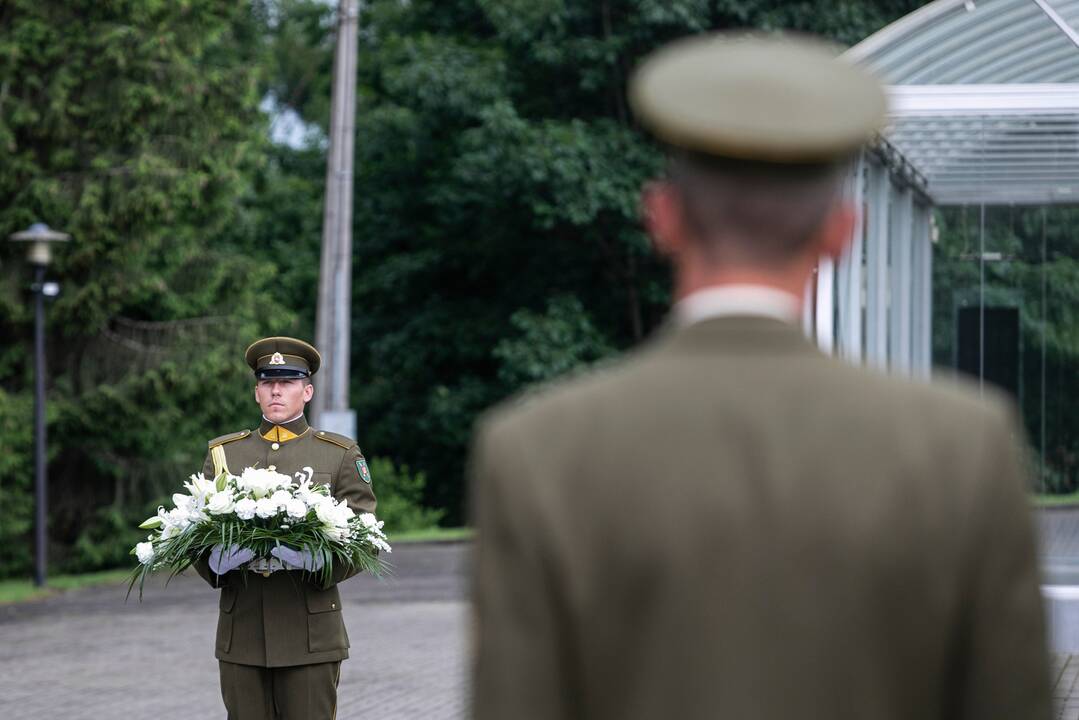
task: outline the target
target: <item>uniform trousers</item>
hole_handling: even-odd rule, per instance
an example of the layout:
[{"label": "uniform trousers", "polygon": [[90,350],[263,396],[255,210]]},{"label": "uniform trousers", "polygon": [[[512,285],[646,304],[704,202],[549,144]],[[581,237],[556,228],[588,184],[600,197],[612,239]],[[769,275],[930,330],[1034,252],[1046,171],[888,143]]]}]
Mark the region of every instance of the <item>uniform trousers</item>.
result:
[{"label": "uniform trousers", "polygon": [[298,666],[266,668],[219,661],[222,696],[226,707],[228,720],[334,720],[336,713],[337,687],[340,674],[340,661]]}]

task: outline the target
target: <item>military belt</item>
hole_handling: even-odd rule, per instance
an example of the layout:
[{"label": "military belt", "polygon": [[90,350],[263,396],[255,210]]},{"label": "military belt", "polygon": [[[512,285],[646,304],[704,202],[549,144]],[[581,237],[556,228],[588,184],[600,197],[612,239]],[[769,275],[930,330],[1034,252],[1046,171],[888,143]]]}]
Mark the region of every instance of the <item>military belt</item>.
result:
[{"label": "military belt", "polygon": [[260,558],[251,561],[246,564],[246,569],[250,571],[259,573],[266,577],[274,572],[287,569],[278,558],[270,557],[272,558]]}]

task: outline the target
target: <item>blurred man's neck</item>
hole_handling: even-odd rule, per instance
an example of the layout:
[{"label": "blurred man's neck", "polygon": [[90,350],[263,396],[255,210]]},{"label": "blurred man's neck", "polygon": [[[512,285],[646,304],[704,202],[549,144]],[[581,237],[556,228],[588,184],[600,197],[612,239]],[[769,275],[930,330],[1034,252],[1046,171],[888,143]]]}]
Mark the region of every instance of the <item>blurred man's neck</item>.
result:
[{"label": "blurred man's neck", "polygon": [[805,288],[813,267],[806,267],[803,263],[776,270],[767,270],[751,268],[722,268],[696,263],[686,263],[678,268],[674,290],[675,300],[679,301],[694,293],[704,290],[733,286],[759,286],[784,292],[796,297],[800,308],[803,301]]}]

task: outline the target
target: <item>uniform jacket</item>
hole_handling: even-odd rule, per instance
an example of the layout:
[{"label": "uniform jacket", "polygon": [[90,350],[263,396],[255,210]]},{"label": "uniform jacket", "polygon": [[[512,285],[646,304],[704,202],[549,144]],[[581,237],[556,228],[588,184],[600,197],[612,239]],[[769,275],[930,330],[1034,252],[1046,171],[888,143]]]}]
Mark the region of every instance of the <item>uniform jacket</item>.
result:
[{"label": "uniform jacket", "polygon": [[[344,568],[335,571],[334,583],[320,588],[311,576],[301,571],[278,571],[266,576],[242,568],[220,576],[212,572],[205,557],[195,562],[196,571],[213,586],[221,588],[219,621],[216,642],[216,658],[238,664],[277,667],[337,661],[348,657],[349,642],[341,614],[341,601],[336,584],[355,573]],[[333,497],[346,501],[356,513],[375,512],[376,501],[367,467],[357,443],[342,435],[312,430],[302,417],[279,427],[264,420],[258,431],[242,431],[211,440],[209,447],[223,446],[229,470],[237,475],[246,467],[270,468],[302,479],[311,469],[313,482],[329,485]],[[214,475],[214,463],[208,453],[203,471],[206,478]]]},{"label": "uniform jacket", "polygon": [[501,407],[481,421],[472,458],[473,503],[479,528],[474,583],[477,623],[474,699],[476,720],[612,720],[701,719],[1046,720],[1050,715],[1047,657],[1035,550],[1017,447],[1019,433],[1008,405],[994,396],[983,401],[968,389],[902,381],[822,355],[793,326],[766,318],[722,317],[671,330],[621,364]]}]

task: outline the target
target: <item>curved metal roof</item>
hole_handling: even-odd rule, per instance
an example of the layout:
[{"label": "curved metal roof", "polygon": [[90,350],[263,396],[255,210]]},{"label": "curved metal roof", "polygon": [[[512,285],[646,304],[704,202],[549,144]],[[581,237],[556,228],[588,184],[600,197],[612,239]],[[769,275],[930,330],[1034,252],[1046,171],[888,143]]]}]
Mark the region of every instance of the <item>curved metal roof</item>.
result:
[{"label": "curved metal roof", "polygon": [[885,28],[848,50],[845,57],[870,67],[890,85],[892,111],[886,137],[928,180],[928,192],[938,204],[1079,202],[1079,31],[1079,0],[936,0]]}]

